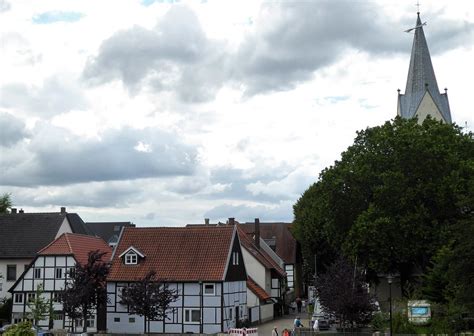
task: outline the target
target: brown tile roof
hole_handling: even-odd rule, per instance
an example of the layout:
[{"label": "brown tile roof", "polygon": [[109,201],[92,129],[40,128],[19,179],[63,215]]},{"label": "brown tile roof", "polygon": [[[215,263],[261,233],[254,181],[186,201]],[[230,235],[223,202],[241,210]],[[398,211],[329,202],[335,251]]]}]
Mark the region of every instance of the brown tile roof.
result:
[{"label": "brown tile roof", "polygon": [[[261,238],[266,239],[270,239],[275,238],[276,246],[276,253],[282,258],[285,263],[289,264],[293,264],[297,263],[297,242],[290,230],[293,223],[275,222],[260,222],[260,234]],[[244,231],[248,234],[254,234],[255,223],[245,223],[240,225]]]},{"label": "brown tile roof", "polygon": [[265,301],[270,299],[271,298],[270,295],[267,294],[264,289],[257,284],[251,277],[248,277],[247,282],[247,286],[260,300]]},{"label": "brown tile roof", "polygon": [[243,231],[240,224],[236,224],[239,237],[242,247],[244,248],[251,254],[266,268],[271,270],[275,270],[277,274],[283,277],[286,275],[285,271],[279,266],[277,262],[262,249],[255,246],[254,241],[248,234]]},{"label": "brown tile roof", "polygon": [[80,264],[86,264],[88,259],[88,252],[97,250],[108,253],[102,258],[106,260],[110,259],[112,254],[112,250],[102,238],[94,237],[86,235],[68,233],[64,233],[37,253],[40,255],[73,255]]},{"label": "brown tile roof", "polygon": [[[156,271],[158,278],[170,281],[222,281],[225,277],[225,272],[228,262],[234,231],[232,226],[203,226],[199,227],[171,227],[137,228],[125,227],[114,254],[111,270],[108,280],[117,281],[133,281],[141,279],[151,270]],[[119,257],[125,250],[132,246],[145,255],[138,265],[125,265]]]}]

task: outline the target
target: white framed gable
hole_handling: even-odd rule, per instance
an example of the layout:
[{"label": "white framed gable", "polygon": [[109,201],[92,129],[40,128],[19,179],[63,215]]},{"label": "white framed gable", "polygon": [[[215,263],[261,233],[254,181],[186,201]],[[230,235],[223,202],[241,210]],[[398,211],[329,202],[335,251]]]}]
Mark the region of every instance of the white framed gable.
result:
[{"label": "white framed gable", "polygon": [[64,233],[73,233],[71,226],[67,218],[68,217],[65,217],[55,237],[55,239],[56,239],[62,235]]}]

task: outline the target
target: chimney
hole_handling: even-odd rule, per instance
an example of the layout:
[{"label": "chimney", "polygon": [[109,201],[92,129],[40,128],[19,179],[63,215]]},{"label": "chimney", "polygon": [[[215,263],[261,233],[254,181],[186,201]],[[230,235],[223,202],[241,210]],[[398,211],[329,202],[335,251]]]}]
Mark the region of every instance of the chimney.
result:
[{"label": "chimney", "polygon": [[16,214],[17,212],[17,208],[11,208],[11,214]]},{"label": "chimney", "polygon": [[61,213],[64,214],[66,213],[66,207],[61,207],[60,210]]},{"label": "chimney", "polygon": [[19,213],[24,213],[24,211],[25,210],[21,209],[20,208]]},{"label": "chimney", "polygon": [[260,248],[260,223],[259,218],[255,218],[255,229],[254,227],[255,235],[254,233],[255,241],[255,245],[258,247],[256,248]]},{"label": "chimney", "polygon": [[209,225],[210,223],[210,222],[209,218],[205,218],[204,221],[205,221],[205,225]]},{"label": "chimney", "polygon": [[228,218],[228,224],[231,225],[235,225],[235,218]]}]

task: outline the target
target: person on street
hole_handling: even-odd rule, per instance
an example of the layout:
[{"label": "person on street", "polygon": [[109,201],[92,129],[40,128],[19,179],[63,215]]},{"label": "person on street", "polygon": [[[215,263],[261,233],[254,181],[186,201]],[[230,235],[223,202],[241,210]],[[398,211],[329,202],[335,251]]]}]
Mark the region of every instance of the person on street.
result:
[{"label": "person on street", "polygon": [[297,297],[295,301],[297,306],[298,313],[301,313],[302,303],[302,301],[300,297]]},{"label": "person on street", "polygon": [[277,327],[275,326],[272,331],[272,336],[280,336],[278,334]]},{"label": "person on street", "polygon": [[319,323],[318,319],[316,319],[314,320],[313,329],[314,331],[318,331],[319,329]]},{"label": "person on street", "polygon": [[294,321],[294,328],[298,328],[303,327],[303,325],[301,321],[299,316],[297,316]]},{"label": "person on street", "polygon": [[291,336],[291,334],[289,330],[285,328],[284,330],[283,328],[282,335],[283,336]]}]

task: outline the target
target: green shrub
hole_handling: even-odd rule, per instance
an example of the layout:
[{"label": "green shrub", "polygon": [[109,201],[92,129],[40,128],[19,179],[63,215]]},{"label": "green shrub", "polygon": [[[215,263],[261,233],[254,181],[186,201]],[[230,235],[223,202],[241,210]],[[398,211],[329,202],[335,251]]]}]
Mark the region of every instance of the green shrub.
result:
[{"label": "green shrub", "polygon": [[392,333],[395,334],[416,334],[416,328],[410,323],[406,314],[406,312],[401,311],[403,312],[397,312],[393,313],[392,318],[392,329],[393,327]]},{"label": "green shrub", "polygon": [[12,327],[8,328],[6,332],[2,335],[5,336],[35,336],[35,334],[33,330],[32,329],[32,325],[29,321],[25,321],[12,326]]},{"label": "green shrub", "polygon": [[373,330],[378,331],[383,331],[388,328],[389,324],[389,318],[387,313],[380,312],[376,312],[373,316],[371,323]]}]

